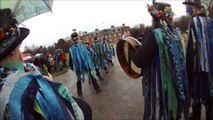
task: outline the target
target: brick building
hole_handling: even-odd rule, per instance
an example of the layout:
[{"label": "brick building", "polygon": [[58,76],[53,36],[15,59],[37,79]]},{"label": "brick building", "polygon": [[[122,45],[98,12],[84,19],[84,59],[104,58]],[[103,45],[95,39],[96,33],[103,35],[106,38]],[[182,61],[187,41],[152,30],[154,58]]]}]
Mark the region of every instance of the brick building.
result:
[{"label": "brick building", "polygon": [[125,26],[125,24],[121,25],[123,26],[119,26],[115,27],[113,24],[110,28],[106,29],[100,30],[98,28],[94,30],[96,31],[92,32],[88,32],[90,33],[84,32],[82,32],[84,33],[80,35],[80,40],[82,41],[86,41],[90,43],[91,45],[95,36],[96,37],[101,40],[102,40],[104,36],[108,41],[108,42],[115,43],[120,39],[125,32],[127,33],[130,32],[130,28],[129,26]]}]

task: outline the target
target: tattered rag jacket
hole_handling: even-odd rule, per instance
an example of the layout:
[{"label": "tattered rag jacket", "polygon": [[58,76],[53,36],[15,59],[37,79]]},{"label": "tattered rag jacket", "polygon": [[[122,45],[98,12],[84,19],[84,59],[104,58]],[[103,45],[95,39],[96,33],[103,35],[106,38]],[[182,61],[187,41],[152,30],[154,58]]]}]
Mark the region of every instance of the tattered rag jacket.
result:
[{"label": "tattered rag jacket", "polygon": [[193,105],[200,101],[200,98],[204,104],[208,104],[210,95],[212,98],[213,96],[213,21],[208,17],[204,14],[201,14],[203,13],[193,16],[189,24],[188,31],[189,29],[188,36],[188,40],[186,54],[186,64],[188,79],[189,79],[190,95],[193,101]]},{"label": "tattered rag jacket", "polygon": [[[23,65],[23,63],[18,63],[18,67],[12,68],[4,67],[0,66],[0,120],[9,120],[7,119],[16,120],[33,120],[37,119],[42,120],[57,119],[64,120],[81,119],[85,119],[82,111],[78,105],[73,98],[72,95],[67,88],[63,85],[59,83],[52,82],[46,79],[37,71],[25,72]],[[37,68],[32,68],[35,69]]]},{"label": "tattered rag jacket", "polygon": [[143,78],[142,82],[143,92],[145,102],[144,107],[144,113],[143,120],[160,120],[163,118],[166,120],[180,119],[182,113],[184,113],[186,119],[188,116],[188,109],[186,105],[188,97],[187,92],[188,94],[187,80],[185,68],[185,62],[183,50],[181,42],[181,38],[180,31],[177,29],[169,28],[165,29],[157,28],[149,32],[147,36],[142,43],[142,45],[133,56],[133,61],[137,66],[142,68],[143,72]]}]

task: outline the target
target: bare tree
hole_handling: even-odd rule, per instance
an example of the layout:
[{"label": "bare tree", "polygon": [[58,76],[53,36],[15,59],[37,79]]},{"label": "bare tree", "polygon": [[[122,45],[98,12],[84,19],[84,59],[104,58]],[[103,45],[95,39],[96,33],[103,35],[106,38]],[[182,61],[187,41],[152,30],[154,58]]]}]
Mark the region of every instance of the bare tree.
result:
[{"label": "bare tree", "polygon": [[181,16],[181,17],[176,19],[173,23],[174,28],[175,27],[177,27],[183,32],[184,32],[188,29],[188,25],[190,20],[190,16],[186,15],[188,16]]},{"label": "bare tree", "polygon": [[59,48],[63,50],[64,52],[68,52],[70,45],[62,38],[60,39],[59,39],[57,44],[56,45],[57,50]]}]

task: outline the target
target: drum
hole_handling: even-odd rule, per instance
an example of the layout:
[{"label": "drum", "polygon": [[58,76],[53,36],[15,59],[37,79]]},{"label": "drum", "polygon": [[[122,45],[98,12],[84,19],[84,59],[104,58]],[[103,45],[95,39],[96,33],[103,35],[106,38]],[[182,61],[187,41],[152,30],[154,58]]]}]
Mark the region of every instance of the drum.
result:
[{"label": "drum", "polygon": [[132,37],[129,37],[125,38],[121,38],[118,42],[116,47],[117,57],[120,64],[124,72],[130,77],[134,79],[136,79],[142,76],[141,72],[141,68],[138,68],[133,62],[131,58],[131,54],[132,56],[135,51],[136,53],[136,48],[134,47],[138,44],[141,44],[138,40]]}]

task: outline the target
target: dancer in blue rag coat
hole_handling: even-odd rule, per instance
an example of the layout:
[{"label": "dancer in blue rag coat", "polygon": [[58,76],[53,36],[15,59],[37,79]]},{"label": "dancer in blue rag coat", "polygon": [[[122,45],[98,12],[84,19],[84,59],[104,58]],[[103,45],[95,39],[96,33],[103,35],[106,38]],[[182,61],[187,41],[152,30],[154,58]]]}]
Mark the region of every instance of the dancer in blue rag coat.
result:
[{"label": "dancer in blue rag coat", "polygon": [[92,119],[92,112],[91,108],[87,103],[80,99],[73,97],[70,91],[63,84],[51,81],[51,79],[42,75],[35,65],[25,65],[22,60],[20,49],[22,41],[29,35],[30,31],[29,29],[23,27],[19,29],[16,19],[13,18],[12,11],[8,8],[4,9],[0,9],[0,34],[1,32],[0,41],[0,120],[73,120]]},{"label": "dancer in blue rag coat", "polygon": [[71,34],[71,38],[73,42],[73,43],[69,49],[70,57],[70,66],[71,68],[75,73],[77,77],[77,90],[78,96],[82,96],[83,92],[82,91],[82,84],[85,80],[85,75],[88,75],[89,79],[90,78],[94,88],[96,91],[96,93],[99,93],[101,90],[97,82],[97,78],[95,73],[93,69],[93,65],[91,59],[91,54],[84,43],[78,42],[78,36],[77,32],[75,32]]},{"label": "dancer in blue rag coat", "polygon": [[212,120],[213,118],[213,106],[212,108],[213,102],[213,23],[212,19],[208,17],[208,12],[207,8],[208,8],[204,1],[198,0],[186,0],[186,1],[182,3],[186,5],[186,11],[191,17],[191,18],[188,29],[188,37],[186,51],[186,65],[189,82],[190,97],[192,102],[192,119],[200,120],[201,118],[201,108],[202,103],[205,107],[206,115],[206,120]]}]

